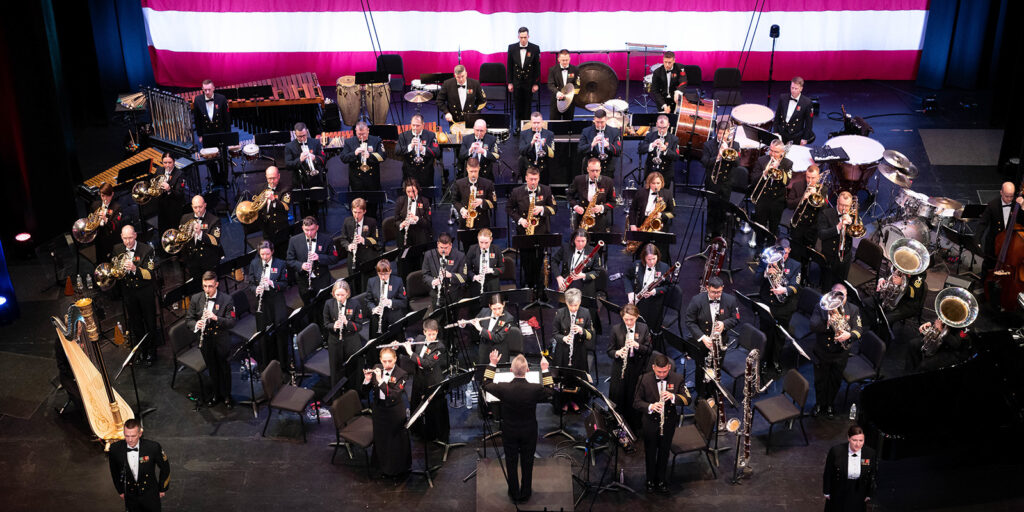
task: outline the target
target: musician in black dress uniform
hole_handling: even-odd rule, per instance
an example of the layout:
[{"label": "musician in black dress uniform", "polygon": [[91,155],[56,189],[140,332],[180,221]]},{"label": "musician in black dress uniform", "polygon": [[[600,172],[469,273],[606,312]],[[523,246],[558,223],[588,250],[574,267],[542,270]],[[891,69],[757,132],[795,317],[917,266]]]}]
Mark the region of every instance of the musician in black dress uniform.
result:
[{"label": "musician in black dress uniform", "polygon": [[322,318],[324,330],[330,332],[328,344],[328,353],[331,372],[331,382],[332,388],[343,377],[347,378],[350,387],[354,388],[355,383],[359,381],[358,376],[364,367],[365,356],[361,356],[344,367],[344,363],[363,346],[360,334],[365,316],[365,307],[359,300],[352,298],[349,283],[339,278],[334,284],[332,290],[332,298],[325,301]]},{"label": "musician in black dress uniform", "polygon": [[[843,304],[836,309],[829,311],[817,307],[811,317],[810,326],[811,331],[817,333],[816,343],[813,348],[814,362],[814,383],[816,403],[812,411],[813,417],[823,413],[829,416],[834,416],[833,404],[843,381],[843,374],[849,358],[849,346],[862,337],[862,323],[859,309],[852,303],[846,300],[846,287],[842,284],[835,284],[830,291],[843,293]],[[845,321],[849,329],[845,330],[836,329],[840,318]]]},{"label": "musician in black dress uniform", "polygon": [[[630,231],[641,230],[647,220],[653,213],[660,198],[664,206],[660,214],[655,216],[661,223],[660,232],[672,232],[671,227],[674,216],[675,202],[672,191],[664,188],[665,182],[664,177],[658,172],[650,172],[645,179],[645,187],[636,191],[631,204],[627,221]],[[658,243],[658,250],[666,262],[669,257],[669,247],[667,243]]]},{"label": "musician in black dress uniform", "polygon": [[[1005,231],[1010,221],[1010,217],[1014,208],[1014,203],[1024,204],[1024,196],[1018,195],[1014,182],[1006,181],[1001,186],[999,196],[988,202],[982,214],[981,219],[976,235],[976,240],[982,247],[984,256],[983,271],[983,276],[987,276],[988,272],[994,268],[997,262],[996,239],[999,234]],[[1024,214],[1018,214],[1016,220],[1017,226],[1024,226]]]},{"label": "musician in black dress uniform", "polygon": [[113,251],[114,258],[126,253],[123,269],[125,273],[119,281],[128,327],[131,331],[133,343],[137,343],[147,334],[144,345],[140,349],[142,359],[147,367],[151,366],[156,358],[156,347],[159,331],[157,330],[155,296],[153,281],[155,271],[154,250],[150,245],[137,243],[137,235],[133,226],[129,224],[124,226],[121,231],[122,244],[118,244]]},{"label": "musician in black dress uniform", "polygon": [[[667,277],[662,279],[671,270],[666,263],[660,261],[659,249],[652,244],[647,244],[639,251],[640,259],[633,262],[626,272],[623,281],[627,302],[637,305],[642,318],[651,330],[657,332],[661,330],[664,300],[669,288]],[[651,288],[647,287],[653,284],[660,279],[661,283]]]},{"label": "musician in black dress uniform", "polygon": [[[889,342],[896,338],[894,326],[901,321],[920,317],[924,307],[925,300],[928,290],[923,272],[915,275],[906,275],[894,269],[888,278],[878,278],[875,290],[877,296],[864,298],[864,304],[866,311],[862,320],[868,323],[869,328],[882,335],[883,341]],[[886,303],[882,291],[888,280],[895,287],[903,287],[895,304]],[[885,318],[872,318],[879,313]]]},{"label": "musician in black dress uniform", "polygon": [[690,403],[691,397],[685,385],[684,376],[673,371],[673,365],[670,359],[662,353],[654,357],[651,367],[653,371],[641,376],[634,395],[633,406],[642,416],[645,457],[646,479],[646,488],[648,492],[668,493],[666,477],[669,454],[676,426],[679,422],[679,408]]},{"label": "musician in black dress uniform", "polygon": [[662,67],[655,69],[652,74],[651,87],[652,96],[660,112],[671,113],[675,111],[677,94],[682,94],[687,84],[687,78],[684,68],[679,64],[675,62],[675,53],[667,50],[663,55]]},{"label": "musician in black dress uniform", "polygon": [[395,322],[399,320],[408,313],[408,297],[402,279],[392,273],[391,264],[385,259],[381,259],[376,266],[376,276],[370,278],[367,285],[369,296],[367,306],[371,314],[371,325],[370,338],[375,337],[383,333]]},{"label": "musician in black dress uniform", "polygon": [[465,66],[459,64],[454,67],[454,77],[446,80],[442,85],[437,96],[437,105],[449,124],[464,122],[466,113],[475,113],[481,111],[486,104],[486,95],[478,80],[468,78]]},{"label": "musician in black dress uniform", "polygon": [[[771,316],[782,328],[788,328],[792,316],[796,311],[798,304],[797,295],[800,289],[799,282],[801,270],[800,262],[791,257],[791,241],[782,237],[774,250],[780,250],[783,258],[775,264],[769,265],[763,254],[755,275],[760,276],[759,298],[770,308]],[[786,339],[767,318],[762,318],[760,327],[767,339],[767,345],[762,358],[763,363],[779,372],[781,355]],[[776,279],[778,286],[773,286],[772,279]]]},{"label": "musician in black dress uniform", "polygon": [[492,232],[486,228],[482,228],[477,235],[478,243],[470,247],[466,254],[466,261],[470,283],[466,294],[472,296],[480,293],[500,291],[500,277],[504,271],[505,262],[500,247],[493,242]]},{"label": "musician in black dress uniform", "polygon": [[91,214],[100,210],[102,215],[101,224],[96,230],[95,244],[96,262],[109,261],[114,247],[120,241],[120,235],[124,220],[120,205],[113,200],[114,192],[113,187],[104,181],[99,188],[100,199],[91,202],[88,213]]},{"label": "musician in black dress uniform", "polygon": [[[704,399],[717,396],[717,389],[706,376],[705,369],[712,346],[711,333],[720,332],[722,344],[727,345],[729,330],[739,324],[740,316],[737,299],[731,294],[723,293],[724,284],[719,276],[713,276],[708,280],[706,292],[695,295],[687,305],[685,324],[692,345],[699,347],[699,355],[694,358],[696,365],[695,389],[699,397]],[[724,351],[720,351],[718,365],[721,369],[724,358]]]},{"label": "musician in black dress uniform", "polygon": [[402,181],[412,177],[423,187],[434,187],[435,161],[442,154],[434,132],[425,130],[423,118],[421,114],[414,114],[410,121],[410,130],[400,133],[396,146],[396,156],[402,160]]},{"label": "musician in black dress uniform", "polygon": [[634,430],[640,426],[640,414],[631,406],[638,381],[647,366],[652,349],[650,330],[645,323],[637,321],[640,314],[638,308],[632,304],[625,304],[621,311],[622,323],[615,325],[612,329],[611,339],[607,351],[608,356],[613,362],[609,387],[609,398],[615,405],[617,410]]},{"label": "musician in black dress uniform", "polygon": [[[289,312],[285,303],[284,294],[288,286],[287,266],[285,260],[274,257],[274,246],[272,242],[264,240],[258,248],[258,257],[251,261],[247,273],[249,286],[257,296],[256,308],[252,310],[256,320],[257,331],[263,331],[266,327],[286,320]],[[272,340],[263,340],[261,355],[261,362],[264,368],[273,360],[279,361],[284,367],[288,367],[291,352],[288,345],[289,335],[286,329],[278,329]]]},{"label": "musician in black dress uniform", "polygon": [[[203,145],[203,137],[208,134],[231,132],[232,123],[229,106],[225,96],[215,92],[215,87],[211,79],[207,79],[202,82],[202,93],[194,98],[192,110],[196,132],[199,138],[199,142]],[[226,170],[220,170],[216,160],[208,161],[208,170],[211,176],[219,183],[227,183]],[[217,147],[215,146],[203,146],[207,147]],[[222,151],[227,149],[222,147]]]},{"label": "musician in black dress uniform", "polygon": [[562,49],[558,54],[556,64],[549,69],[547,77],[547,85],[551,95],[551,100],[549,110],[549,120],[573,120],[575,107],[571,104],[566,108],[565,112],[558,112],[557,100],[565,98],[562,91],[566,84],[572,84],[576,92],[580,90],[579,72],[577,67],[570,64],[571,56],[567,49]]},{"label": "musician in black dress uniform", "polygon": [[813,132],[813,117],[810,98],[802,95],[804,80],[798,76],[791,80],[789,92],[780,94],[774,117],[773,132],[781,135],[784,143],[791,143],[803,145],[814,139]]},{"label": "musician in black dress uniform", "polygon": [[[382,191],[380,168],[382,162],[386,159],[386,154],[381,137],[369,134],[368,124],[360,120],[355,127],[355,137],[346,138],[340,156],[342,162],[348,164],[349,168],[348,182],[350,191]],[[377,212],[377,204],[368,202],[368,211]]]},{"label": "musician in black dress uniform", "polygon": [[423,272],[422,276],[424,284],[430,287],[432,308],[443,307],[458,300],[463,296],[468,278],[468,270],[464,254],[453,247],[453,241],[449,233],[443,232],[438,236],[436,243],[436,249],[432,249],[423,254],[422,267]]},{"label": "musician in black dress uniform", "polygon": [[590,158],[587,162],[587,172],[574,178],[567,192],[567,198],[575,214],[573,227],[580,227],[587,209],[592,199],[594,200],[594,225],[587,231],[594,232],[608,232],[612,226],[616,201],[616,193],[613,178],[606,176],[602,176],[600,161],[595,158]]},{"label": "musician in black dress uniform", "polygon": [[[549,365],[546,359],[541,358],[541,384],[527,383],[526,376],[529,369],[526,359],[521,353],[512,360],[510,369],[515,378],[509,383],[493,383],[496,367],[502,355],[496,350],[490,353],[488,359],[490,366],[485,370],[482,388],[500,400],[502,415],[502,435],[508,479],[508,495],[515,502],[526,502],[532,494],[532,471],[537,442],[538,426],[536,415],[536,407],[538,403],[550,401],[553,395],[553,379],[548,372]],[[518,470],[519,479],[515,478]]]},{"label": "musician in black dress uniform", "polygon": [[[351,216],[344,218],[340,244],[348,250],[348,264],[350,276],[354,274],[362,263],[372,260],[380,256],[383,250],[383,241],[376,219],[366,216],[367,210],[367,202],[361,198],[354,198],[351,203]],[[367,276],[363,275],[361,279],[356,282],[360,290],[365,288]]]},{"label": "musician in black dress uniform", "polygon": [[181,253],[190,277],[195,278],[202,276],[204,272],[215,270],[224,253],[220,240],[221,235],[220,218],[207,210],[207,205],[202,195],[195,195],[191,203],[192,213],[183,215],[178,224],[193,223],[193,237],[185,245]]},{"label": "musician in black dress uniform", "polygon": [[[512,96],[516,121],[527,120],[533,95],[539,90],[540,62],[540,49],[538,45],[529,42],[529,32],[526,26],[518,28],[518,43],[509,44],[507,54],[507,76],[508,89]],[[517,131],[519,123],[515,123]]]},{"label": "musician in black dress uniform", "polygon": [[[773,140],[769,149],[769,154],[760,157],[753,166],[752,181],[755,185],[755,189],[752,193],[751,200],[757,199],[752,220],[768,229],[774,235],[778,236],[778,227],[781,220],[782,214],[786,207],[786,187],[792,175],[792,161],[785,157],[786,147],[781,141]],[[781,171],[781,179],[771,179],[767,176],[761,177],[765,172],[775,167]],[[756,246],[756,237],[753,233],[749,242],[752,248]],[[753,192],[760,192],[759,196],[754,196]],[[762,245],[766,242],[762,239]]]},{"label": "musician in black dress uniform", "polygon": [[110,471],[115,488],[123,500],[127,511],[134,512],[160,512],[162,499],[169,488],[170,476],[170,466],[166,455],[159,443],[146,439],[142,439],[142,429],[138,420],[133,418],[125,421],[123,426],[124,440],[117,441],[110,445],[108,456]]},{"label": "musician in black dress uniform", "polygon": [[807,267],[809,256],[809,250],[814,248],[818,239],[818,218],[819,212],[825,205],[814,207],[808,200],[812,193],[819,193],[824,200],[827,194],[822,190],[821,173],[818,164],[811,164],[802,175],[794,175],[787,186],[787,207],[793,210],[794,214],[788,230],[789,237],[792,242],[792,253],[791,257],[800,262],[802,266]]},{"label": "musician in black dress uniform", "polygon": [[[286,167],[293,171],[293,181],[299,184],[299,188],[325,187],[327,183],[326,157],[319,139],[310,135],[306,125],[301,121],[294,125],[294,139],[285,145],[284,151]],[[313,201],[305,201],[302,205],[302,214],[316,216],[320,205]]]},{"label": "musician in black dress uniform", "polygon": [[865,437],[862,427],[853,424],[848,430],[848,442],[833,446],[829,451],[826,459],[823,476],[823,493],[826,499],[825,512],[849,512],[864,511],[876,487],[876,475],[877,461],[875,451],[865,444]]},{"label": "musician in black dress uniform", "polygon": [[669,130],[669,123],[668,116],[660,115],[657,119],[655,129],[648,132],[638,147],[639,154],[646,156],[644,163],[645,175],[655,171],[662,173],[664,177],[671,178],[674,174],[673,165],[680,159],[678,137]]},{"label": "musician in black dress uniform", "polygon": [[[556,203],[550,187],[540,184],[540,171],[535,167],[529,167],[526,172],[526,182],[524,186],[518,187],[512,191],[506,206],[507,214],[516,224],[516,231],[518,235],[526,235],[527,219],[531,213],[529,206],[533,200],[532,218],[536,223],[533,234],[537,235],[550,233],[550,218],[554,216]],[[537,290],[541,289],[543,285],[543,249],[523,249],[520,253],[524,278],[524,286],[532,287]]]},{"label": "musician in black dress uniform", "polygon": [[[959,362],[961,358],[960,350],[968,343],[966,339],[968,335],[966,329],[953,328],[946,325],[940,317],[932,321],[923,323],[918,329],[919,336],[909,340],[905,361],[905,369],[909,372],[928,371],[943,368]],[[929,327],[937,333],[930,341],[925,339],[926,331]]]},{"label": "musician in black dress uniform", "polygon": [[150,179],[163,174],[164,182],[159,185],[160,195],[155,197],[158,215],[158,230],[161,234],[168,229],[177,228],[176,222],[180,219],[184,210],[185,196],[185,181],[182,171],[176,168],[174,156],[166,152],[162,156],[162,169],[151,168]]},{"label": "musician in black dress uniform", "polygon": [[555,148],[554,133],[550,130],[543,128],[544,119],[539,112],[533,112],[530,118],[531,122],[531,129],[522,131],[518,138],[519,171],[522,175],[528,167],[535,166],[541,170],[541,183],[546,184],[550,183]]},{"label": "musician in black dress uniform", "polygon": [[474,157],[479,161],[481,176],[493,182],[494,178],[493,166],[500,156],[496,137],[487,132],[487,123],[482,119],[478,119],[474,122],[472,133],[463,136],[458,155],[459,161],[458,179],[465,175],[466,163],[469,158]]},{"label": "musician in black dress uniform", "polygon": [[338,253],[329,235],[318,232],[318,223],[314,217],[308,216],[302,220],[302,232],[292,237],[289,241],[287,253],[287,265],[295,275],[301,297],[304,305],[311,303],[319,291],[331,284],[331,278],[329,267],[338,262]]},{"label": "musician in black dress uniform", "polygon": [[400,247],[409,247],[427,243],[433,238],[433,231],[431,221],[431,209],[430,198],[419,194],[420,187],[414,178],[407,178],[403,183],[404,194],[398,197],[395,203],[395,216],[400,234]]},{"label": "musician in black dress uniform", "polygon": [[387,477],[399,477],[409,472],[411,465],[411,444],[408,430],[405,427],[407,405],[404,391],[408,374],[401,368],[396,365],[397,359],[395,349],[385,348],[380,351],[380,363],[372,368],[364,371],[363,386],[369,391],[373,401],[373,459],[383,475]]},{"label": "musician in black dress uniform", "polygon": [[[586,260],[596,247],[588,244],[586,231],[576,230],[573,235],[570,243],[562,245],[551,258],[550,263],[558,285],[559,290],[567,288],[580,290],[585,296],[596,297],[596,279],[604,268],[600,252],[594,253],[593,257],[584,265],[579,273],[574,272],[577,267]],[[571,275],[575,276],[568,286],[564,285],[567,279]]]},{"label": "musician in black dress uniform", "polygon": [[[459,215],[459,229],[478,229],[490,227],[492,223],[493,212],[497,204],[497,198],[493,181],[480,177],[480,161],[475,157],[470,157],[466,162],[466,176],[456,181],[452,201]],[[467,222],[470,210],[476,211],[476,216],[470,228]]]},{"label": "musician in black dress uniform", "polygon": [[715,194],[707,197],[706,240],[725,235],[727,218],[733,185],[733,175],[748,176],[747,168],[738,165],[740,145],[734,139],[728,147],[737,152],[736,158],[732,161],[722,158],[718,164],[717,174],[714,169],[718,161],[722,146],[720,141],[726,140],[727,133],[731,131],[727,122],[721,122],[716,133],[716,137],[708,139],[703,146],[702,157],[702,164],[705,170],[704,183],[706,191]]},{"label": "musician in black dress uniform", "polygon": [[836,208],[823,208],[818,214],[818,236],[821,242],[821,251],[827,264],[822,273],[822,288],[828,288],[835,284],[845,281],[848,275],[854,251],[853,240],[849,227],[852,223],[854,213],[852,208],[853,196],[847,191],[843,191],[838,196]]},{"label": "musician in black dress uniform", "polygon": [[464,319],[459,319],[457,323],[461,329],[468,325],[472,325],[478,332],[479,353],[478,362],[483,363],[488,361],[489,354],[496,350],[503,357],[508,358],[510,355],[507,338],[512,328],[518,328],[514,317],[505,310],[505,304],[503,298],[499,293],[490,296],[487,307],[482,309],[475,318],[480,319],[474,322]]},{"label": "musician in black dress uniform", "polygon": [[551,352],[554,364],[559,367],[571,367],[584,371],[588,371],[587,352],[595,348],[595,333],[590,310],[581,307],[582,295],[578,289],[570,289],[565,292],[565,307],[561,308],[556,311],[554,322],[554,330],[550,342]]},{"label": "musician in black dress uniform", "polygon": [[597,158],[601,163],[603,175],[614,177],[615,169],[614,163],[622,151],[622,141],[620,129],[606,125],[608,115],[602,108],[594,113],[593,126],[588,126],[582,132],[578,144],[578,152],[585,160],[592,157]]},{"label": "musician in black dress uniform", "polygon": [[264,195],[266,206],[260,208],[258,213],[264,239],[273,242],[275,249],[275,256],[282,259],[286,256],[288,241],[290,235],[289,214],[291,203],[291,190],[280,183],[280,173],[277,167],[270,166],[265,170],[266,187],[259,192]]},{"label": "musician in black dress uniform", "polygon": [[202,291],[191,297],[187,318],[187,325],[195,334],[206,365],[209,372],[213,389],[213,396],[206,404],[211,407],[222,400],[228,409],[234,408],[231,396],[231,368],[228,359],[231,346],[231,338],[230,329],[236,324],[236,313],[232,298],[229,293],[219,293],[218,289],[219,279],[214,271],[206,271],[202,276]]},{"label": "musician in black dress uniform", "polygon": [[[443,343],[437,339],[439,328],[437,320],[429,318],[423,321],[423,334],[417,336],[414,341],[422,344],[414,346],[409,342],[402,344],[406,354],[403,357],[414,370],[412,374],[413,378],[410,412],[416,411],[429,395],[429,389],[445,380],[444,372],[448,364],[448,355]],[[445,443],[449,441],[450,426],[449,411],[446,398],[443,394],[438,394],[423,414],[423,420],[416,423],[415,427],[421,437],[427,440],[437,440]]]}]

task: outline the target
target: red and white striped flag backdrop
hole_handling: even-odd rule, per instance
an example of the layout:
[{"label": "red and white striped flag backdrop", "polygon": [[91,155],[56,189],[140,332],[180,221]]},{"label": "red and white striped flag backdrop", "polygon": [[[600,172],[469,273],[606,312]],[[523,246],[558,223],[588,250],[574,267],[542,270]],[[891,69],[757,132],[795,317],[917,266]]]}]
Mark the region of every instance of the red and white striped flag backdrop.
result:
[{"label": "red and white striped flag backdrop", "polygon": [[[369,0],[382,51],[402,55],[408,81],[423,73],[448,72],[461,60],[475,77],[482,62],[504,62],[508,44],[515,42],[517,27],[526,26],[542,51],[542,81],[558,50],[616,50],[612,53],[573,54],[573,64],[594,60],[610,64],[622,79],[626,69],[625,42],[664,44],[677,55],[677,63],[700,65],[708,82],[717,67],[738,67],[755,0],[611,0],[598,2],[579,0]],[[375,69],[375,59],[359,0],[141,0],[155,77],[160,84],[197,87],[207,77],[223,85],[314,70],[325,87],[339,76]],[[772,39],[767,34],[772,23],[782,27],[776,44],[774,78],[784,80],[796,74],[812,80],[883,79],[915,79],[922,46],[928,10],[928,0],[766,0],[743,76],[748,80],[767,80]],[[637,80],[647,73],[641,55],[630,57],[630,78]],[[647,65],[660,61],[657,56],[648,56]]]}]

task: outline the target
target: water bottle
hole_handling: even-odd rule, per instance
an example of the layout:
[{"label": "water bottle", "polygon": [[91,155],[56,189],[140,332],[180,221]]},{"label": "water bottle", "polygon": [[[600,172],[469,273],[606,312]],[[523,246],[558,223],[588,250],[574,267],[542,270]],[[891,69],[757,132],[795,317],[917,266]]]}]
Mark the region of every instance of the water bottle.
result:
[{"label": "water bottle", "polygon": [[620,484],[624,484],[624,468],[620,468],[619,471],[619,482]]},{"label": "water bottle", "polygon": [[851,421],[855,421],[857,417],[857,408],[856,403],[855,403],[851,405],[849,413],[849,418]]},{"label": "water bottle", "polygon": [[92,290],[94,286],[91,274],[86,274],[86,287],[91,290]]},{"label": "water bottle", "polygon": [[76,289],[80,292],[84,290],[83,283],[83,279],[81,274],[76,275]]},{"label": "water bottle", "polygon": [[472,391],[468,385],[465,390],[464,396],[465,408],[470,410],[472,406]]}]

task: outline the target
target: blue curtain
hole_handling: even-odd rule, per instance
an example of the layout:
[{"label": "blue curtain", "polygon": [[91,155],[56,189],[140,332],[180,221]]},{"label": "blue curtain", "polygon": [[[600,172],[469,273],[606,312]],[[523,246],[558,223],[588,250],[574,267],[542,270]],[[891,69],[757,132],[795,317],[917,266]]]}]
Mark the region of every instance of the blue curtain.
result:
[{"label": "blue curtain", "polygon": [[136,91],[139,85],[151,85],[155,83],[149,54],[140,0],[89,0],[89,7],[93,29],[93,36],[103,89],[107,91]]},{"label": "blue curtain", "polygon": [[1005,12],[1008,0],[931,0],[917,81],[918,85],[938,90],[945,86],[973,89],[989,86],[996,68],[999,47],[1004,33],[1000,14]]}]

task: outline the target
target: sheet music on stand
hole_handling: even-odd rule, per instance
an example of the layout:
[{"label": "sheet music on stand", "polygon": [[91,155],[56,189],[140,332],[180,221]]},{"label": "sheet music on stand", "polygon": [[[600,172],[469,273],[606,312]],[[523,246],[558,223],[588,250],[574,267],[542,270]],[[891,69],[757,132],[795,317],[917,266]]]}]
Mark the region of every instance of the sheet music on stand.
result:
[{"label": "sheet music on stand", "polygon": [[[496,372],[492,382],[499,383],[505,383],[510,382],[515,378],[513,373],[510,371],[506,371],[502,372]],[[537,384],[541,384],[540,371],[535,370],[527,371],[526,378],[527,382]],[[498,398],[485,391],[484,396],[485,401],[489,403],[500,402]]]}]

